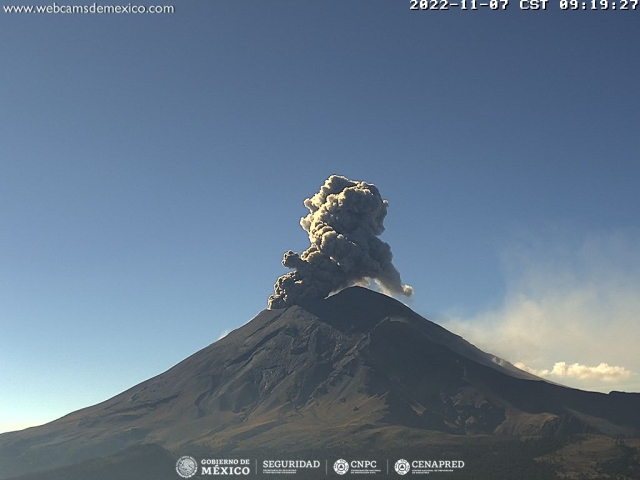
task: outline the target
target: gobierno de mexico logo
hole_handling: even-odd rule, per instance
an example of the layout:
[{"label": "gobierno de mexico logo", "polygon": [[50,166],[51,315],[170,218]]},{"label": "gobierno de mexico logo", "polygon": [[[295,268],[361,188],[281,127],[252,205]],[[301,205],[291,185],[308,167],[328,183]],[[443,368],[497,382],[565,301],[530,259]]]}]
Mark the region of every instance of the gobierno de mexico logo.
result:
[{"label": "gobierno de mexico logo", "polygon": [[197,461],[193,457],[189,456],[181,456],[176,463],[176,471],[180,477],[185,478],[189,478],[193,476],[197,473],[198,465]]}]

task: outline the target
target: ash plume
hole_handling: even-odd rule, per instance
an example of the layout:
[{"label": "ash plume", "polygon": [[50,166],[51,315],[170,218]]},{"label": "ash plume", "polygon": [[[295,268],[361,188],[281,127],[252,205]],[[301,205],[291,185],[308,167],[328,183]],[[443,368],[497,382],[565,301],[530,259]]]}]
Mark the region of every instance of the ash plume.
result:
[{"label": "ash plume", "polygon": [[382,198],[377,187],[369,183],[350,180],[342,176],[331,175],[317,193],[303,202],[310,214],[300,220],[300,225],[309,234],[310,246],[301,254],[289,250],[284,255],[282,264],[293,271],[279,277],[274,286],[274,294],[270,296],[268,302],[269,308],[282,308],[311,300],[325,298],[331,293],[356,284],[368,284],[373,278],[384,293],[394,293],[409,296],[413,294],[413,287],[402,284],[399,272],[392,263],[391,247],[377,237],[384,232],[383,222],[387,213],[388,201]]}]

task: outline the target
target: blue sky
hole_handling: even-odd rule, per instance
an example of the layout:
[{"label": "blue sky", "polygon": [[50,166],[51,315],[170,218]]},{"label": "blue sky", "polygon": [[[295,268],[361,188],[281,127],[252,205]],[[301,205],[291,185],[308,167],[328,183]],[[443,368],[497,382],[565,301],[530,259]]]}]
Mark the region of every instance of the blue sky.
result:
[{"label": "blue sky", "polygon": [[411,12],[409,2],[362,0],[320,2],[179,0],[174,15],[0,15],[0,97],[2,152],[0,163],[0,431],[41,423],[106,399],[166,369],[253,317],[265,306],[285,250],[305,250],[308,238],[297,222],[306,212],[302,204],[333,173],[376,184],[390,204],[383,240],[391,244],[397,269],[416,292],[409,306],[457,332],[480,347],[562,383],[588,389],[640,391],[637,317],[640,313],[639,147],[640,108],[637,11],[561,12],[555,3],[546,12],[521,12],[513,1],[507,11]]}]

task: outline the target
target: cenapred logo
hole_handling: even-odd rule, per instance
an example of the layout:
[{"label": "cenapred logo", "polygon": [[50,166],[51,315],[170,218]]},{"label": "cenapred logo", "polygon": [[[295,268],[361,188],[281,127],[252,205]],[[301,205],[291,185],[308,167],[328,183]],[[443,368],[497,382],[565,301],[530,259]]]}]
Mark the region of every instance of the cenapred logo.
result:
[{"label": "cenapred logo", "polygon": [[400,459],[395,463],[394,467],[396,472],[400,475],[404,475],[410,472],[410,465],[408,461],[404,459]]},{"label": "cenapred logo", "polygon": [[189,478],[193,476],[197,473],[198,467],[198,463],[193,457],[189,456],[183,456],[178,459],[176,466],[176,471],[180,477],[185,478]]},{"label": "cenapred logo", "polygon": [[346,460],[342,459],[340,459],[335,462],[333,467],[335,472],[340,475],[342,475],[346,474],[349,470],[349,464]]}]

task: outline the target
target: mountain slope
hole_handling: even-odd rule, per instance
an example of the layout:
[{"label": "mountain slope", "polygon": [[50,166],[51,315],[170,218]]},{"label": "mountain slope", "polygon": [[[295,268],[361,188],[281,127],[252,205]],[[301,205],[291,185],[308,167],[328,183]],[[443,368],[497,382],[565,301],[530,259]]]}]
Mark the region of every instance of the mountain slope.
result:
[{"label": "mountain slope", "polygon": [[398,441],[401,432],[420,432],[417,436],[438,434],[553,435],[564,433],[598,432],[613,436],[637,435],[640,430],[640,394],[601,394],[570,389],[546,382],[477,349],[465,340],[424,319],[395,299],[355,286],[317,303],[277,310],[265,310],[247,324],[164,372],[102,403],[70,414],[44,426],[0,435],[0,479],[107,455],[141,443],[154,443],[169,450],[248,451],[266,446],[275,451],[345,447],[355,438],[373,448],[384,448],[385,442]]}]

